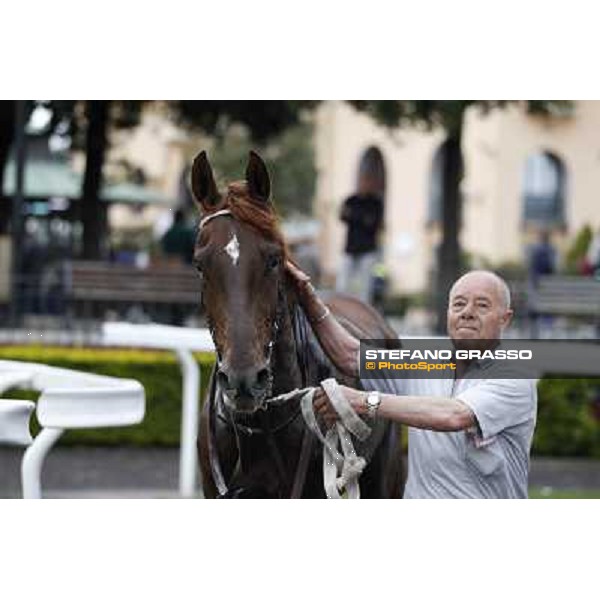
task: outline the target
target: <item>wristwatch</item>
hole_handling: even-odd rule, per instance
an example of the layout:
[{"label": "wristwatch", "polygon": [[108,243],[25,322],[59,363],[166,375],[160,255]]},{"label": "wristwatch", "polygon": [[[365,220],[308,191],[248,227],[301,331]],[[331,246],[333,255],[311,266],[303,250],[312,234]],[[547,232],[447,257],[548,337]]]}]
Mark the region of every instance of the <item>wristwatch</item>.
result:
[{"label": "wristwatch", "polygon": [[365,402],[367,409],[367,414],[371,417],[375,417],[381,403],[381,399],[380,395],[378,391],[371,391],[366,397]]}]

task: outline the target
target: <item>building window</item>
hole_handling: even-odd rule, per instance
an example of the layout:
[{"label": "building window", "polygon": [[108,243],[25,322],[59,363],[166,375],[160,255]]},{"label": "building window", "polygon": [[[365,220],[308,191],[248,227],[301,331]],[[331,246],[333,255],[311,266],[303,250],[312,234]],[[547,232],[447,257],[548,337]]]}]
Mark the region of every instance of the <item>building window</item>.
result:
[{"label": "building window", "polygon": [[523,221],[525,225],[531,225],[544,228],[562,228],[565,224],[565,169],[561,160],[552,154],[546,152],[542,152],[533,155],[528,158],[525,165],[523,184]]}]

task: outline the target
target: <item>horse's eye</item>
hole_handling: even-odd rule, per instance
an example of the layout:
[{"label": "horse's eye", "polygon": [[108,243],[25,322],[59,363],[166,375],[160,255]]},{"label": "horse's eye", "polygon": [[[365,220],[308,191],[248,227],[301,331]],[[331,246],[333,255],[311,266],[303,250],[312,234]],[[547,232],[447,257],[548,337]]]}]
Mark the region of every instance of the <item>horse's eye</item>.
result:
[{"label": "horse's eye", "polygon": [[267,258],[267,262],[266,266],[268,271],[271,271],[277,268],[280,264],[280,257],[277,255],[272,255]]}]

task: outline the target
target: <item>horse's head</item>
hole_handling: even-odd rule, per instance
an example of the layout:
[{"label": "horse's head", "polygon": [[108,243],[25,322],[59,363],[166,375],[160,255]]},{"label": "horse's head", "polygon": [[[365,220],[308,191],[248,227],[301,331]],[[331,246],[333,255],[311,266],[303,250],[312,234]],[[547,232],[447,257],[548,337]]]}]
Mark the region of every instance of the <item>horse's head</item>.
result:
[{"label": "horse's head", "polygon": [[270,200],[270,180],[266,167],[258,155],[251,151],[246,173],[246,180],[229,184],[226,195],[219,194],[205,151],[195,158],[192,169],[192,190],[201,207],[202,217],[195,248],[194,262],[203,279],[202,301],[217,351],[218,363],[217,377],[227,405],[234,411],[253,412],[261,406],[272,391],[271,354],[277,332],[283,300],[284,261],[286,257],[286,248],[276,224],[276,218]]}]

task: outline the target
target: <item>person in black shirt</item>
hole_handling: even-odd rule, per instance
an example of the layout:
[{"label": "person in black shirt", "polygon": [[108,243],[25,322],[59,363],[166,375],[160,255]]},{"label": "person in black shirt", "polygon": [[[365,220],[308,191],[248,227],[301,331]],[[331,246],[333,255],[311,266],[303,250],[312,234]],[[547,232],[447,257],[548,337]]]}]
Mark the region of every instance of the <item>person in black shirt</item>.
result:
[{"label": "person in black shirt", "polygon": [[195,241],[195,237],[193,229],[186,224],[185,215],[183,209],[177,209],[175,213],[173,223],[161,239],[161,246],[164,256],[174,262],[179,262],[183,264],[191,264],[193,256]]},{"label": "person in black shirt", "polygon": [[337,291],[351,294],[366,302],[371,302],[371,285],[372,271],[377,259],[377,236],[383,225],[383,201],[377,190],[377,183],[375,177],[368,173],[362,173],[359,178],[357,193],[346,199],[340,213],[340,219],[347,224],[347,235],[344,253],[336,287]]}]

